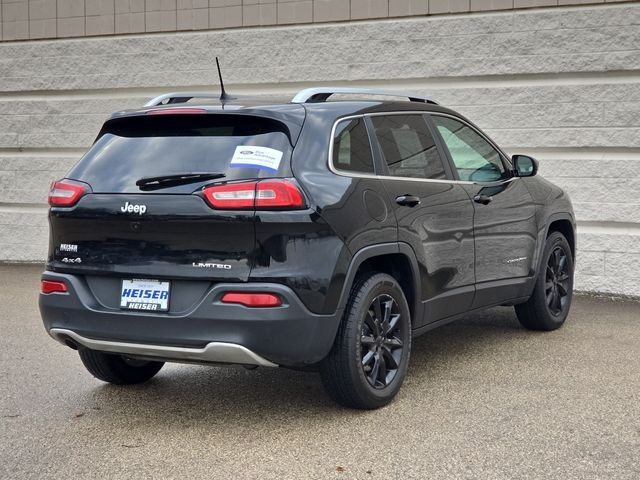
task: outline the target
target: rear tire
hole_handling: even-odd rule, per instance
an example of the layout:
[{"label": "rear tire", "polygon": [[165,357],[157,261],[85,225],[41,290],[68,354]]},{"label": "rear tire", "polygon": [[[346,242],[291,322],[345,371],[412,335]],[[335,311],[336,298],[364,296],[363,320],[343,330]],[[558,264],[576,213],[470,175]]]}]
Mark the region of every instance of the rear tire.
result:
[{"label": "rear tire", "polygon": [[410,313],[404,293],[396,280],[387,274],[374,273],[360,278],[354,285],[332,350],[320,366],[321,379],[329,395],[338,403],[347,407],[359,409],[373,409],[381,407],[391,402],[399,390],[404,379],[408,367],[411,345],[411,324]]},{"label": "rear tire", "polygon": [[116,354],[101,352],[84,348],[80,348],[78,353],[85,367],[94,377],[105,382],[121,385],[142,383],[148,380],[158,373],[164,364],[164,362],[139,360]]},{"label": "rear tire", "polygon": [[519,321],[525,328],[533,330],[550,331],[560,328],[564,323],[569,312],[572,298],[574,265],[570,245],[562,233],[554,231],[547,237],[540,268],[532,295],[526,303],[514,306]]}]

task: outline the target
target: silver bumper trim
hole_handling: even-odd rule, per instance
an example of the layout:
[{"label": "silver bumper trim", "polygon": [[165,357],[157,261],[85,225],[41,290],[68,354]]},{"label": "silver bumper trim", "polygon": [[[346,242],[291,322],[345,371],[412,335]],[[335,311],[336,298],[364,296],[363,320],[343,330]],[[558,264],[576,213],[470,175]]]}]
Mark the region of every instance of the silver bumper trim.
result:
[{"label": "silver bumper trim", "polygon": [[231,343],[215,342],[208,343],[204,348],[190,348],[130,343],[108,341],[86,338],[68,329],[52,328],[49,333],[52,337],[64,345],[66,339],[70,339],[80,345],[93,350],[115,353],[144,356],[170,360],[209,363],[223,363],[247,365],[255,365],[269,367],[278,367],[278,365],[267,360],[252,351],[241,345]]}]

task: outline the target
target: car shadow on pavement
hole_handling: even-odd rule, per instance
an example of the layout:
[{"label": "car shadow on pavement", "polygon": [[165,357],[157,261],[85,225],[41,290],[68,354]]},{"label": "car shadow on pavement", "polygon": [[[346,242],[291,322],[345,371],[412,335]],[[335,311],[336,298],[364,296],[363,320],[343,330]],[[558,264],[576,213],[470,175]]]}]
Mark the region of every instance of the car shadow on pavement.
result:
[{"label": "car shadow on pavement", "polygon": [[[166,366],[155,378],[143,385],[122,387],[111,385],[102,385],[91,392],[89,408],[105,420],[121,422],[126,425],[127,421],[147,421],[186,425],[190,422],[199,423],[237,422],[242,425],[250,417],[254,422],[256,417],[280,417],[286,422],[319,414],[339,417],[367,413],[345,409],[334,404],[324,391],[318,373],[293,371],[285,369],[262,369],[226,368],[170,364]],[[497,351],[514,340],[525,342],[534,334],[519,326],[512,308],[497,308],[482,313],[467,316],[454,323],[434,330],[414,340],[410,368],[399,397],[388,408],[416,394],[427,395],[432,385],[450,377],[463,378],[468,366],[481,360],[487,352]]]}]

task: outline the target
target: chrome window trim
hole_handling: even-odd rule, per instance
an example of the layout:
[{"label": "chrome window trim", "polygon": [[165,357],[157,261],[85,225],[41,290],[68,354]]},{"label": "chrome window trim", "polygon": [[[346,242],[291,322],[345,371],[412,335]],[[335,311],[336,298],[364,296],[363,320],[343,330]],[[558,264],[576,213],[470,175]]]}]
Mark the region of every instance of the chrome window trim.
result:
[{"label": "chrome window trim", "polygon": [[348,121],[356,119],[364,119],[364,114],[354,115],[341,118],[335,121],[331,130],[328,163],[329,169],[334,173],[341,176],[350,177],[358,176],[364,178],[375,178],[379,177],[375,173],[375,158],[371,143],[370,144],[372,163],[374,170],[373,174],[360,173],[337,169],[333,164],[333,151],[335,135],[338,124],[344,121]]},{"label": "chrome window trim", "polygon": [[[419,182],[428,183],[443,183],[450,184],[471,185],[479,183],[477,182],[456,180],[424,179],[409,177],[392,176],[373,174],[367,174],[355,172],[351,172],[337,169],[333,164],[333,149],[336,130],[339,123],[359,118],[364,118],[368,116],[408,115],[424,115],[430,113],[426,111],[410,111],[406,112],[400,111],[392,112],[378,112],[366,114],[353,115],[342,117],[336,120],[333,125],[331,131],[328,158],[328,166],[330,171],[335,174],[340,176],[354,178],[384,179],[389,180],[398,180]],[[502,181],[498,182],[491,182],[495,184],[505,182]]]}]

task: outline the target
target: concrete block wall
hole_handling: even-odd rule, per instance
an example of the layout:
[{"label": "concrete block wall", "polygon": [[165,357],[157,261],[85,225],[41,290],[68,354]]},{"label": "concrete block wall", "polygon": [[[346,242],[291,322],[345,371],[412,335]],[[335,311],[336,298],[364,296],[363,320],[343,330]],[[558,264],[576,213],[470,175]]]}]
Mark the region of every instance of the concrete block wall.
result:
[{"label": "concrete block wall", "polygon": [[105,117],[112,111],[138,106],[155,94],[178,89],[218,90],[214,56],[221,56],[226,83],[233,94],[292,94],[301,88],[323,84],[372,86],[421,91],[469,116],[511,153],[531,153],[541,161],[541,174],[565,188],[571,194],[579,222],[579,253],[576,286],[581,290],[640,296],[640,4],[616,3],[610,5],[524,10],[272,28],[258,28],[147,35],[0,43],[0,260],[21,261],[43,260],[46,253],[47,233],[45,195],[51,180],[61,177],[91,143]]},{"label": "concrete block wall", "polygon": [[437,14],[508,10],[527,8],[624,2],[629,0],[0,0],[0,41],[46,38],[64,38],[135,33],[231,28],[244,26],[300,24]]}]

